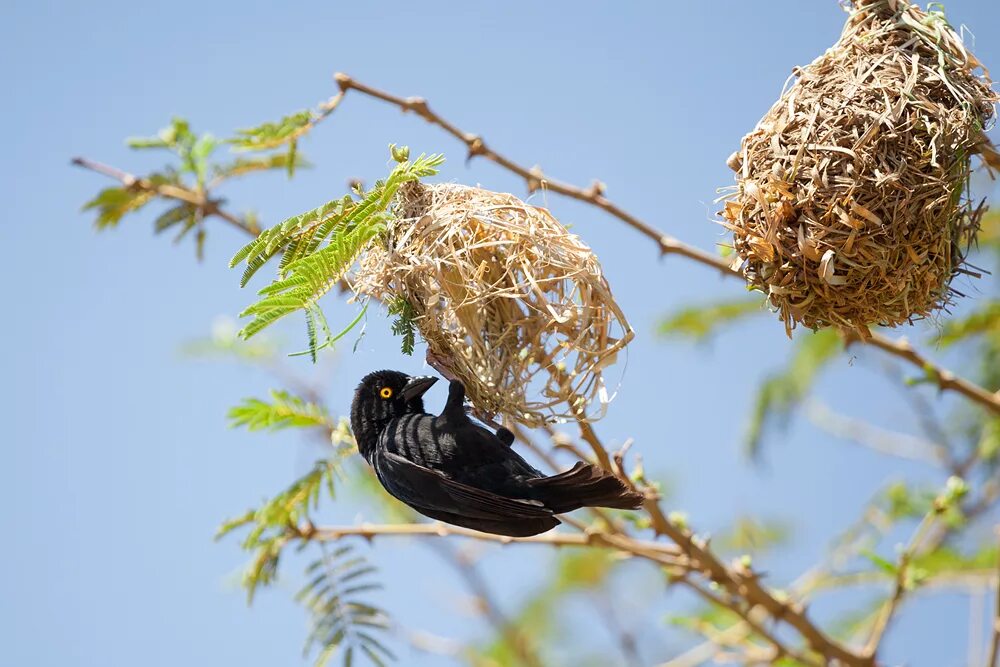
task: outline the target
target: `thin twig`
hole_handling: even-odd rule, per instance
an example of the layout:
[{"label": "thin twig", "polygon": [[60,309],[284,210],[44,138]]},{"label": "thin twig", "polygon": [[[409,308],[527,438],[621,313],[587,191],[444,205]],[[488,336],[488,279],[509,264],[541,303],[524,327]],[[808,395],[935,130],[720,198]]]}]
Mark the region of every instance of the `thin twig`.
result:
[{"label": "thin twig", "polygon": [[[894,340],[873,332],[871,337],[862,342],[889,353],[918,367],[943,391],[954,391],[995,413],[1000,415],[1000,392],[992,392],[934,363],[921,354],[904,338]],[[859,340],[855,335],[848,334],[845,341],[848,345]]]},{"label": "thin twig", "polygon": [[256,236],[262,231],[254,224],[238,218],[222,209],[218,200],[210,199],[207,195],[179,185],[169,184],[155,184],[151,181],[110,166],[81,157],[76,157],[71,160],[72,164],[118,180],[124,187],[152,193],[165,198],[185,202],[196,208],[204,217],[215,216],[251,235]]},{"label": "thin twig", "polygon": [[946,447],[907,434],[884,430],[864,421],[838,414],[819,401],[811,400],[806,403],[806,414],[815,425],[831,434],[871,449],[879,453],[904,459],[928,463],[938,467],[946,465],[949,461],[949,455]]},{"label": "thin twig", "polygon": [[643,663],[639,650],[635,634],[621,622],[615,609],[613,601],[605,589],[594,594],[595,605],[601,614],[608,629],[615,637],[625,665],[632,667],[641,667]]},{"label": "thin twig", "polygon": [[828,636],[807,617],[805,609],[797,602],[778,599],[760,584],[757,574],[746,569],[741,572],[729,569],[705,546],[696,541],[690,531],[674,524],[667,519],[658,503],[650,500],[644,503],[656,533],[665,535],[675,542],[691,560],[693,566],[699,568],[709,580],[716,582],[736,598],[743,598],[752,606],[759,606],[766,610],[771,617],[791,625],[805,640],[814,651],[849,666],[869,666],[874,663],[871,659],[856,655]]},{"label": "thin twig", "polygon": [[897,565],[892,594],[886,603],[882,607],[876,619],[871,633],[864,649],[864,654],[874,659],[883,638],[908,589],[907,582],[913,558],[921,548],[925,537],[942,509],[935,504],[934,509],[924,516],[914,533],[910,541],[901,554]]},{"label": "thin twig", "polygon": [[[985,664],[988,667],[1000,667],[1000,556],[998,556],[995,589],[995,614],[992,620],[991,638],[989,649],[989,656]],[[997,537],[1000,541],[1000,525],[997,528]]]},{"label": "thin twig", "polygon": [[535,649],[531,644],[529,635],[523,632],[516,624],[512,622],[502,610],[487,582],[482,576],[476,564],[452,547],[442,542],[430,542],[429,546],[453,567],[476,598],[486,618],[519,658],[520,663],[528,667],[542,667],[543,664]]},{"label": "thin twig", "polygon": [[631,555],[641,555],[669,565],[681,564],[681,554],[677,548],[660,542],[637,540],[616,535],[596,532],[575,533],[551,532],[528,537],[512,537],[487,533],[437,522],[409,524],[361,524],[354,526],[328,526],[312,528],[308,527],[299,529],[300,537],[321,541],[332,541],[351,536],[356,536],[368,539],[383,536],[429,536],[442,537],[457,536],[503,544],[522,543],[543,544],[552,546],[603,547],[617,549]]},{"label": "thin twig", "polygon": [[685,578],[680,581],[707,601],[714,605],[723,607],[734,611],[752,631],[774,647],[775,654],[770,657],[770,662],[775,662],[781,658],[787,656],[804,665],[818,664],[816,660],[788,646],[754,618],[750,610],[743,607],[738,600],[726,600],[702,587],[689,579]]}]

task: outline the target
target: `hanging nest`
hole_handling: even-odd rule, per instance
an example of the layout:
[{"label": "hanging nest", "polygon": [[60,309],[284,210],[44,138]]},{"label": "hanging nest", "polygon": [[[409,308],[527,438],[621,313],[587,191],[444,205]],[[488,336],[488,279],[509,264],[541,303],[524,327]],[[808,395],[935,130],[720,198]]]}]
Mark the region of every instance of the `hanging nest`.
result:
[{"label": "hanging nest", "polygon": [[384,244],[377,244],[363,256],[353,288],[390,304],[403,298],[414,316],[413,320],[429,349],[429,358],[463,381],[472,404],[484,414],[506,414],[532,428],[559,418],[598,419],[609,399],[601,374],[634,335],[613,297],[595,254],[544,209],[528,205],[513,196],[461,185],[409,183],[400,190]]},{"label": "hanging nest", "polygon": [[728,162],[737,173],[735,191],[726,197],[722,223],[733,231],[736,260],[751,287],[766,293],[790,333],[798,322],[811,329],[834,326],[867,335],[869,325],[895,326],[921,318],[950,303],[954,293],[948,283],[962,271],[965,254],[977,230],[983,209],[969,200],[968,187],[972,154],[978,154],[995,169],[1000,163],[983,131],[993,117],[996,100],[988,74],[939,12],[926,13],[902,0],[856,0],[839,41],[816,61],[793,72],[794,80]]}]

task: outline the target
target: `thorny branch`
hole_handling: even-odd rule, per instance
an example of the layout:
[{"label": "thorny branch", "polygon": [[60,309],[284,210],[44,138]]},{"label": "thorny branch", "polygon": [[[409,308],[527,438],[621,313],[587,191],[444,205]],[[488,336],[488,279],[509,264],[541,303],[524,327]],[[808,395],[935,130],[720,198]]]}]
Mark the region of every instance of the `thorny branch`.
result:
[{"label": "thorny branch", "polygon": [[486,533],[438,522],[405,524],[364,524],[348,526],[327,526],[321,527],[303,526],[295,529],[295,537],[319,541],[335,541],[345,537],[356,536],[369,540],[383,536],[431,536],[442,537],[457,536],[506,545],[516,543],[537,544],[573,547],[599,547],[617,549],[626,555],[646,558],[666,566],[685,567],[686,559],[676,547],[659,542],[640,540],[625,536],[596,532],[568,533],[564,532],[551,532],[529,537],[517,538]]},{"label": "thorny branch", "polygon": [[[343,73],[336,73],[335,78],[341,93],[335,98],[338,105],[351,90],[390,103],[405,112],[412,112],[464,143],[468,151],[468,158],[483,157],[524,179],[529,192],[545,189],[592,205],[619,219],[655,242],[663,254],[677,254],[719,271],[726,276],[743,277],[727,260],[684,243],[646,223],[617,205],[605,196],[603,183],[596,182],[586,189],[550,178],[538,166],[527,168],[489,147],[482,136],[462,131],[431,109],[427,101],[420,97],[400,97],[364,84]],[[1000,415],[1000,392],[991,392],[935,364],[917,351],[904,339],[894,340],[873,332],[870,337],[862,340],[853,334],[845,334],[845,343],[849,345],[860,340],[918,367],[935,380],[942,391],[954,391]]]}]

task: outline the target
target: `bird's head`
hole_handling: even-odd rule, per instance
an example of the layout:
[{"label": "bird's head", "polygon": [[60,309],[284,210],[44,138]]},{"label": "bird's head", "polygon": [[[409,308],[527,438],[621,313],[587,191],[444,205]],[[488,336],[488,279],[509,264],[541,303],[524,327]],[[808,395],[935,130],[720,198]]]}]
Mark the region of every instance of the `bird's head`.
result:
[{"label": "bird's head", "polygon": [[422,396],[438,379],[434,377],[414,377],[397,371],[381,370],[366,375],[356,389],[352,404],[351,415],[351,425],[361,453],[367,458],[377,443],[379,434],[392,419],[408,414],[424,412]]}]

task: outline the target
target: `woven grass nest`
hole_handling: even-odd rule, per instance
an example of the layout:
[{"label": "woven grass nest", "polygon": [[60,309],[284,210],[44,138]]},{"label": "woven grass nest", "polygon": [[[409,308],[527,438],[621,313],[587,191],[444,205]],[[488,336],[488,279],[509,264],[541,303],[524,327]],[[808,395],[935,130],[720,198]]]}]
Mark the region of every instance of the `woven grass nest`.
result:
[{"label": "woven grass nest", "polygon": [[955,293],[948,284],[963,268],[965,254],[979,226],[982,207],[971,202],[967,190],[973,153],[995,168],[1000,163],[984,132],[992,119],[997,99],[986,71],[939,12],[927,13],[902,0],[855,0],[839,42],[810,64],[794,71],[792,83],[729,160],[738,181],[733,192],[724,198],[723,224],[733,232],[736,263],[752,288],[762,291],[779,312],[789,335],[798,322],[811,329],[833,326],[867,335],[869,325],[895,326],[918,319],[948,305]]},{"label": "woven grass nest", "polygon": [[601,375],[634,335],[610,290],[595,254],[544,209],[526,204],[514,196],[461,185],[408,183],[399,192],[384,244],[377,244],[362,257],[353,288],[388,303],[404,298],[415,314],[414,320],[429,349],[429,357],[464,382],[469,399],[480,412],[489,415],[503,413],[532,428],[562,418],[598,419],[610,398]]}]

